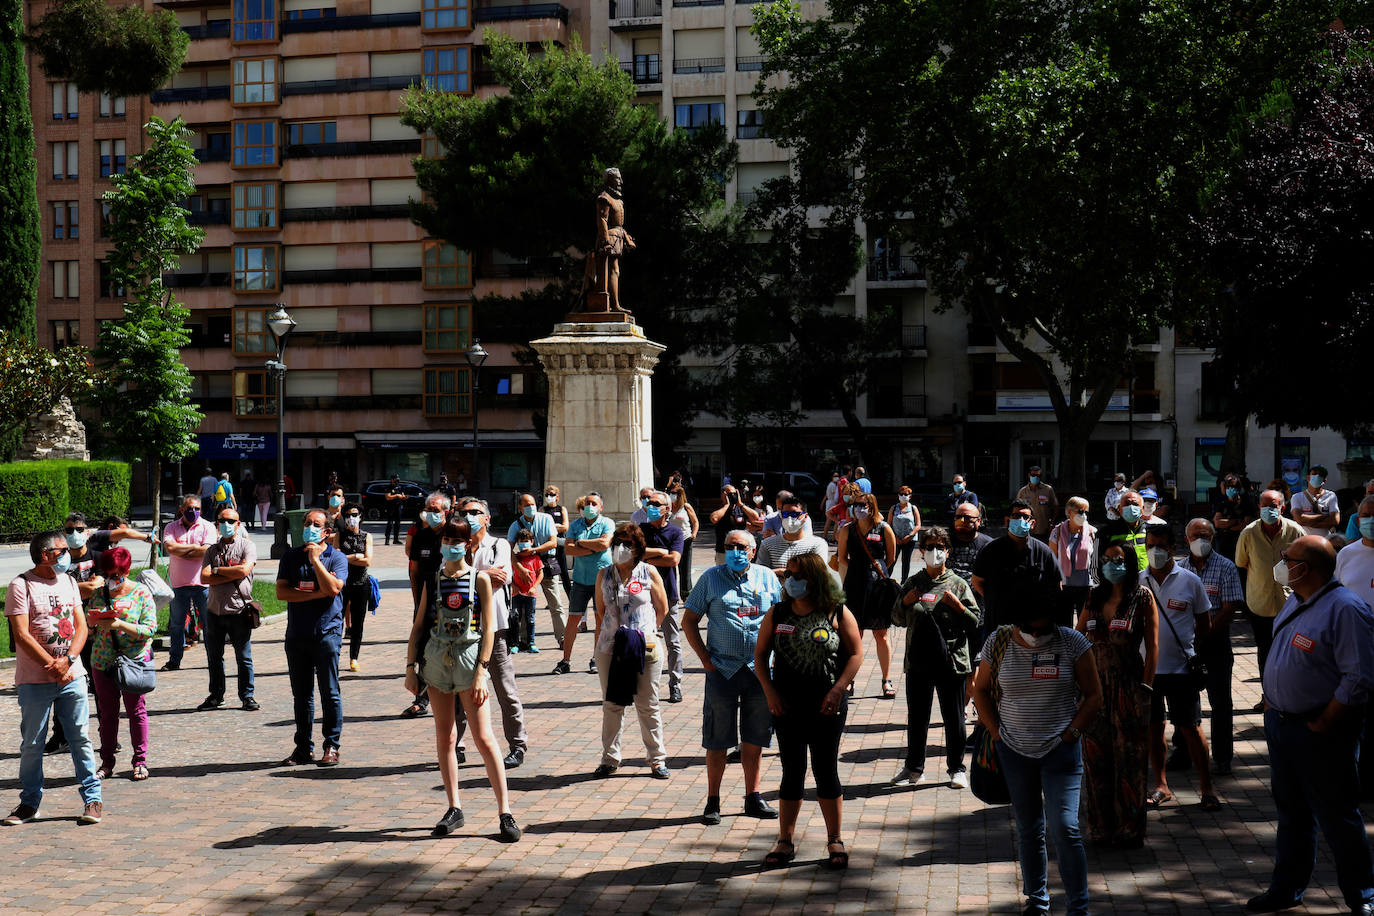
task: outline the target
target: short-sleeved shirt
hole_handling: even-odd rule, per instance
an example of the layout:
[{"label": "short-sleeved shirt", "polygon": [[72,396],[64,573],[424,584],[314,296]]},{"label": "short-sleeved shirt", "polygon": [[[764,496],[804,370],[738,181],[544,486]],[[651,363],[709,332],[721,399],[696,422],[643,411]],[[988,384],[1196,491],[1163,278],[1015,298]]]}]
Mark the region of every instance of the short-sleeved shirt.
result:
[{"label": "short-sleeved shirt", "polygon": [[686,601],[687,608],[699,617],[709,619],[706,643],[712,664],[722,676],[729,678],[744,668],[753,669],[757,633],[764,615],[781,597],[781,586],[772,570],[752,563],[743,573],[736,574],[723,563],[710,568],[698,579]]},{"label": "short-sleeved shirt", "polygon": [[521,589],[516,578],[512,578],[511,585],[515,594],[525,597],[534,597],[537,593],[537,586],[533,584],[534,580],[543,569],[544,565],[538,554],[530,554],[522,557],[518,552],[513,554],[512,567],[512,573],[518,567],[524,569],[528,575],[531,583],[528,589]]},{"label": "short-sleeved shirt", "polygon": [[[1009,641],[996,676],[1001,695],[998,707],[999,729],[1002,742],[1021,756],[1042,758],[1060,745],[1062,735],[1077,713],[1079,690],[1076,681],[1074,667],[1079,657],[1091,648],[1088,638],[1074,629],[1058,627],[1054,638],[1043,648],[1031,649],[1021,645],[1013,636]],[[991,664],[996,632],[986,639],[979,659]]]},{"label": "short-sleeved shirt", "polygon": [[[611,564],[609,548],[598,553],[578,556],[573,558],[572,578],[574,583],[590,587],[595,585],[597,574]],[[580,516],[573,521],[568,528],[567,541],[572,542],[584,539],[596,539],[612,534],[615,527],[615,522],[599,514],[596,519],[590,523]]]},{"label": "short-sleeved shirt", "polygon": [[[682,529],[671,522],[660,528],[654,523],[645,522],[639,526],[646,543],[646,548],[658,548],[679,554],[679,563],[684,548],[685,540]],[[679,601],[677,564],[671,567],[656,566],[664,585],[670,607]]]},{"label": "short-sleeved shirt", "polygon": [[212,475],[206,475],[200,479],[199,483],[200,495],[203,503],[207,503],[213,501],[216,488],[219,482],[218,478]]},{"label": "short-sleeved shirt", "polygon": [[412,527],[410,534],[410,551],[407,558],[417,566],[416,575],[420,581],[430,581],[442,564],[441,541],[438,531],[423,523]]},{"label": "short-sleeved shirt", "polygon": [[759,565],[772,569],[784,568],[792,558],[813,552],[827,561],[829,556],[829,543],[824,539],[814,535],[802,537],[794,541],[788,540],[783,535],[775,535],[764,540],[757,553],[755,562]]},{"label": "short-sleeved shirt", "polygon": [[1349,544],[1338,553],[1335,574],[1338,581],[1374,608],[1374,548],[1365,546],[1362,540],[1356,540]]},{"label": "short-sleeved shirt", "polygon": [[980,505],[978,495],[974,492],[966,489],[961,493],[949,493],[947,499],[947,507],[946,516],[952,521],[959,506],[965,503],[968,503],[976,507]]},{"label": "short-sleeved shirt", "polygon": [[225,498],[222,500],[216,499],[215,504],[217,509],[235,502],[234,497],[234,488],[231,482],[227,480],[222,480],[217,483],[214,493],[218,493],[219,489],[223,487]]},{"label": "short-sleeved shirt", "polygon": [[1034,487],[1028,484],[1019,490],[1016,497],[1026,501],[1030,506],[1033,519],[1033,533],[1046,536],[1053,523],[1058,505],[1058,501],[1054,489],[1050,485],[1042,483]]},{"label": "short-sleeved shirt", "polygon": [[1137,557],[1137,567],[1142,570],[1148,568],[1148,554],[1145,544],[1148,523],[1143,519],[1134,527],[1122,519],[1110,520],[1099,529],[1098,550],[1099,557],[1110,547],[1119,546],[1125,551],[1134,550]]},{"label": "short-sleeved shirt", "polygon": [[[207,605],[211,614],[230,615],[241,613],[252,598],[252,575],[231,582],[209,585]],[[218,541],[208,549],[204,558],[204,566],[237,566],[257,561],[256,548],[250,539],[240,530],[230,542]]]},{"label": "short-sleeved shirt", "polygon": [[949,569],[957,574],[967,582],[971,582],[974,571],[975,562],[984,547],[993,542],[994,538],[979,531],[969,542],[963,542],[956,535],[951,534],[951,546],[946,564]]},{"label": "short-sleeved shirt", "polygon": [[[1213,505],[1214,515],[1219,515],[1223,520],[1234,521],[1255,520],[1259,514],[1255,501],[1247,494],[1242,494],[1234,501],[1224,497]],[[1214,549],[1234,562],[1237,544],[1242,529],[1217,530],[1214,540]]]},{"label": "short-sleeved shirt", "polygon": [[1034,538],[1027,538],[1024,547],[1019,549],[1012,537],[1008,535],[992,541],[981,550],[974,565],[974,575],[983,579],[984,632],[988,632],[997,626],[1009,623],[1015,618],[1014,609],[1025,585],[1025,579],[1033,573],[1038,573],[1042,582],[1059,582],[1060,576],[1056,559],[1046,544]]},{"label": "short-sleeved shirt", "polygon": [[[164,527],[164,540],[185,545],[210,545],[219,540],[213,526],[203,517],[198,518],[194,526],[188,527],[180,516]],[[203,587],[201,576],[203,557],[189,558],[178,557],[168,555],[170,585],[174,588],[190,586]]]},{"label": "short-sleeved shirt", "polygon": [[[109,671],[117,666],[116,657],[121,655],[134,660],[152,660],[152,639],[157,629],[157,608],[151,592],[142,584],[133,584],[131,591],[125,595],[111,598],[110,605],[118,619],[134,627],[136,632],[132,634],[110,630],[92,628],[92,665],[96,670]],[[105,604],[102,597],[99,605]]]},{"label": "short-sleeved shirt", "polygon": [[[405,505],[405,500],[397,499],[388,499],[385,504],[387,511],[391,514],[399,516]],[[403,486],[398,484],[388,486],[385,496],[406,496],[406,491]]]},{"label": "short-sleeved shirt", "polygon": [[1108,514],[1109,519],[1114,519],[1120,517],[1112,514],[1117,513],[1122,498],[1126,491],[1126,488],[1118,489],[1114,486],[1107,490],[1104,499],[1104,507]]},{"label": "short-sleeved shirt", "polygon": [[1263,674],[1263,699],[1284,713],[1302,714],[1321,710],[1332,698],[1346,705],[1356,706],[1366,703],[1374,686],[1374,619],[1369,606],[1348,589],[1334,580],[1312,597],[1305,608],[1295,593],[1289,596],[1275,619],[1274,639]]},{"label": "short-sleeved shirt", "polygon": [[[58,574],[54,580],[43,579],[31,570],[20,575],[9,583],[5,604],[5,617],[28,616],[29,633],[53,659],[67,654],[75,632],[76,616],[81,605],[79,590],[75,579],[68,575]],[[26,651],[16,648],[15,685],[58,683],[60,678],[55,671],[45,670],[44,664],[30,657]],[[78,657],[71,670],[78,676],[85,673]]]},{"label": "short-sleeved shirt", "polygon": [[[475,548],[469,542],[467,560],[470,566],[479,571],[498,568],[505,570],[507,586],[513,582],[512,553],[510,542],[495,536],[489,530],[484,536],[480,545]],[[498,631],[503,630],[508,616],[508,587],[498,586],[494,581],[492,587],[493,606],[497,614]]]},{"label": "short-sleeved shirt", "polygon": [[1167,615],[1168,621],[1161,620],[1158,628],[1158,658],[1156,670],[1157,674],[1182,674],[1187,672],[1187,658],[1194,654],[1195,638],[1195,616],[1210,614],[1210,602],[1202,582],[1198,576],[1175,562],[1163,582],[1156,581],[1148,569],[1140,573],[1140,583],[1151,589],[1161,618]]},{"label": "short-sleeved shirt", "polygon": [[1211,616],[1215,617],[1221,610],[1223,604],[1228,602],[1243,603],[1243,593],[1237,568],[1230,560],[1213,551],[1204,567],[1199,570],[1196,565],[1196,560],[1190,554],[1186,561],[1187,569],[1199,577],[1209,600]]},{"label": "short-sleeved shirt", "polygon": [[[1314,499],[1309,491],[1303,490],[1292,496],[1291,503],[1291,510],[1293,515],[1304,514],[1321,514],[1339,511],[1338,499],[1334,491],[1322,489]],[[1329,535],[1333,529],[1308,527],[1304,525],[1305,534],[1325,537]]]},{"label": "short-sleeved shirt", "polygon": [[[286,639],[317,638],[342,631],[342,592],[335,596],[287,602],[287,622]],[[303,547],[289,548],[281,558],[276,579],[280,582],[284,581],[289,587],[318,592],[319,587],[314,566],[309,560]],[[343,582],[347,577],[347,561],[345,555],[331,546],[327,546],[320,557],[321,563],[330,574]]]},{"label": "short-sleeved shirt", "polygon": [[1289,518],[1280,515],[1279,528],[1272,539],[1264,532],[1262,519],[1258,519],[1243,529],[1237,543],[1235,562],[1237,566],[1247,570],[1245,585],[1247,607],[1254,615],[1274,618],[1290,594],[1289,588],[1273,581],[1272,569],[1288,546],[1304,535],[1303,527]]},{"label": "short-sleeved shirt", "polygon": [[523,530],[530,531],[533,537],[535,548],[540,546],[556,536],[556,529],[552,516],[542,512],[536,512],[533,519],[526,519],[522,513],[509,527],[507,533],[507,540],[513,544],[517,539],[519,532]]}]

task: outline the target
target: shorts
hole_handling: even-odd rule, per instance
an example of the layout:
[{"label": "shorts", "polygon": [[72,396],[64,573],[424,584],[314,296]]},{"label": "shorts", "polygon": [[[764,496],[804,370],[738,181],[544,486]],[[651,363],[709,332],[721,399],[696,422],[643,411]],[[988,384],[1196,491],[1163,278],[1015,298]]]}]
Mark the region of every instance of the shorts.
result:
[{"label": "shorts", "polygon": [[583,585],[579,583],[573,582],[568,596],[568,615],[582,617],[587,614],[588,605],[592,603],[595,592],[595,587],[590,585]]},{"label": "shorts", "polygon": [[728,679],[715,670],[706,672],[703,708],[703,732],[702,745],[704,749],[724,751],[732,748],[741,742],[762,747],[771,746],[772,720],[762,686],[751,668],[744,666]]},{"label": "shorts", "polygon": [[1168,721],[1177,726],[1200,726],[1202,719],[1201,712],[1200,691],[1191,685],[1189,676],[1185,674],[1157,674],[1154,682],[1151,703],[1151,723],[1165,722],[1165,708],[1167,702],[1168,712]]},{"label": "shorts", "polygon": [[475,679],[481,640],[462,642],[451,639],[431,638],[425,648],[421,673],[426,685],[446,693],[455,693],[472,688]]}]

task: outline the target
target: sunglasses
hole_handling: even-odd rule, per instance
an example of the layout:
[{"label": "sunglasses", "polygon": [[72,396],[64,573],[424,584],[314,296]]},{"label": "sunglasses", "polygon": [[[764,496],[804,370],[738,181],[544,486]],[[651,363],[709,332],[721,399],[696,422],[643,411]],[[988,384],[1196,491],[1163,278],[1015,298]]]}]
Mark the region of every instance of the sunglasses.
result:
[{"label": "sunglasses", "polygon": [[52,548],[48,548],[49,552],[54,552],[58,555],[67,554],[70,550],[66,547],[58,548],[54,547]]},{"label": "sunglasses", "polygon": [[88,530],[86,527],[68,527],[63,530],[67,535],[84,532]]},{"label": "sunglasses", "polygon": [[795,519],[803,518],[803,513],[798,511],[789,510],[780,511],[781,518]]}]

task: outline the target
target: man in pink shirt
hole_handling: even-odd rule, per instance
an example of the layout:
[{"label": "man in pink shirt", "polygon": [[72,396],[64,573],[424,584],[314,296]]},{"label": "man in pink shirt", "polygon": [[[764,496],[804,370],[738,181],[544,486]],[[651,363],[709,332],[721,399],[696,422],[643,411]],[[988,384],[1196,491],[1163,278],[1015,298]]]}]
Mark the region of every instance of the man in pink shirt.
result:
[{"label": "man in pink shirt", "polygon": [[201,498],[195,494],[188,494],[182,498],[179,516],[165,527],[163,545],[168,555],[170,584],[174,594],[170,606],[169,634],[170,640],[169,656],[161,670],[172,671],[179,670],[185,648],[187,616],[193,606],[198,617],[203,619],[207,607],[208,589],[201,580],[204,554],[219,538],[210,522],[201,517]]},{"label": "man in pink shirt", "polygon": [[101,786],[88,732],[87,681],[79,656],[88,632],[77,582],[66,573],[71,561],[63,533],[49,532],[36,536],[29,545],[34,567],[9,583],[4,607],[15,641],[16,662],[15,679],[21,716],[20,781],[20,803],[0,824],[11,827],[37,819],[43,792],[43,755],[51,712],[61,724],[68,742],[84,810],[78,823],[99,824],[103,813]]}]

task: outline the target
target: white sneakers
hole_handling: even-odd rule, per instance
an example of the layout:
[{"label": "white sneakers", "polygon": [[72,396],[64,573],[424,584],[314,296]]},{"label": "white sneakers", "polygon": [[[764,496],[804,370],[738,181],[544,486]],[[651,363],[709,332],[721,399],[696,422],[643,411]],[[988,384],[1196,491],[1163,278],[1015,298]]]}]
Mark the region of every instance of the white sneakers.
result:
[{"label": "white sneakers", "polygon": [[967,770],[960,770],[950,774],[949,787],[956,789],[967,789],[969,786],[969,776]]},{"label": "white sneakers", "polygon": [[[922,784],[928,780],[924,771],[915,772],[904,766],[890,781],[890,785],[894,787],[904,787]],[[967,789],[969,785],[969,778],[967,770],[960,770],[949,774],[949,787],[956,789]]]}]

